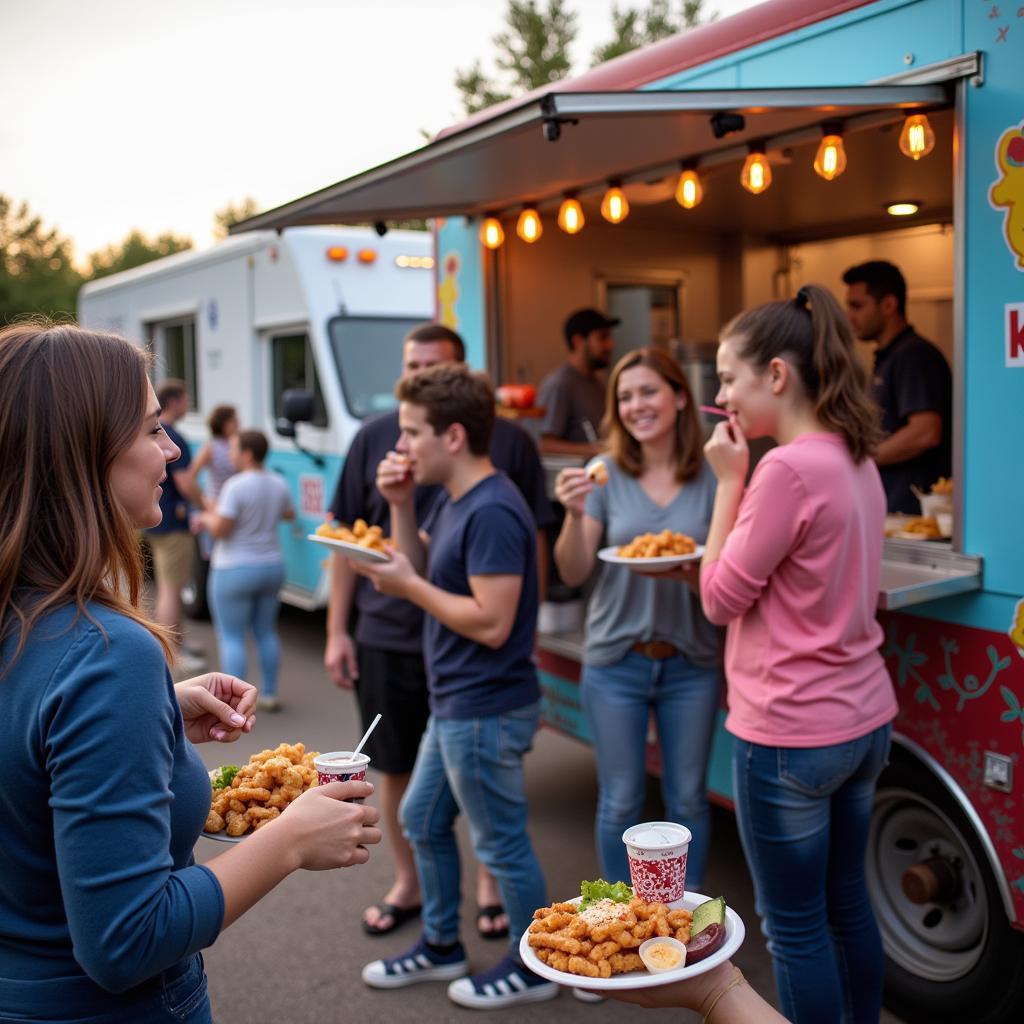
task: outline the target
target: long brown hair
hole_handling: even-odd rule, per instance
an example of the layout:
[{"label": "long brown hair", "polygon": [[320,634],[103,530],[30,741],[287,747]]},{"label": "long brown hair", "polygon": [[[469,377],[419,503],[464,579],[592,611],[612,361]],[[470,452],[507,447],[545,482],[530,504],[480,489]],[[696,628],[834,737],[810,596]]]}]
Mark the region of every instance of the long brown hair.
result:
[{"label": "long brown hair", "polygon": [[698,417],[689,383],[679,363],[664,350],[653,347],[645,347],[628,352],[616,363],[609,380],[603,426],[607,434],[609,451],[618,466],[631,476],[638,477],[643,469],[643,456],[641,444],[627,431],[618,410],[617,389],[622,373],[638,366],[646,367],[657,373],[677,395],[684,395],[685,406],[677,411],[675,430],[675,479],[681,483],[693,478],[700,470],[703,442]]},{"label": "long brown hair", "polygon": [[170,661],[171,645],[167,632],[140,612],[140,601],[144,578],[142,558],[135,526],[109,486],[111,464],[136,440],[145,418],[147,398],[147,358],[141,349],[119,336],[33,319],[0,328],[0,510],[4,531],[0,539],[0,644],[18,636],[13,656],[0,666],[0,675],[18,659],[35,623],[53,609],[71,604],[88,616],[86,604],[95,602],[136,620],[156,637]]},{"label": "long brown hair", "polygon": [[843,437],[853,459],[858,463],[871,456],[882,437],[879,408],[870,394],[866,372],[856,356],[853,336],[846,316],[831,292],[823,286],[810,284],[802,287],[795,299],[769,302],[738,315],[722,331],[721,338],[734,337],[740,341],[739,356],[763,373],[772,359],[789,357],[822,425]]}]

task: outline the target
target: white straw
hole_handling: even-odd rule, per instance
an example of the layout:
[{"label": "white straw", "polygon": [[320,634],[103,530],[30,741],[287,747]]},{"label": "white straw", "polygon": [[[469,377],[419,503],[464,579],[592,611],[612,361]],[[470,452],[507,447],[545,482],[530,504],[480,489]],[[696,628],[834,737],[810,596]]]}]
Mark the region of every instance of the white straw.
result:
[{"label": "white straw", "polygon": [[350,760],[354,760],[356,756],[360,753],[364,745],[383,716],[379,712],[368,728],[351,754]]}]

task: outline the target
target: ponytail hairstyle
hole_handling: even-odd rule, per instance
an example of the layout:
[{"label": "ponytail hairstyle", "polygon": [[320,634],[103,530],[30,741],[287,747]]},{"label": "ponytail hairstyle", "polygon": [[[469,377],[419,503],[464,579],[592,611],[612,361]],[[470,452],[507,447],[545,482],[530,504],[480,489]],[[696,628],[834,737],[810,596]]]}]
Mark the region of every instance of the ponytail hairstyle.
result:
[{"label": "ponytail hairstyle", "polygon": [[739,356],[763,373],[774,358],[786,358],[796,371],[817,418],[825,428],[842,435],[854,461],[858,463],[871,456],[882,437],[879,408],[871,396],[866,372],[856,356],[852,332],[845,314],[830,291],[823,286],[810,284],[802,286],[794,299],[768,302],[738,315],[724,329],[721,336],[739,340]]},{"label": "ponytail hairstyle", "polygon": [[173,657],[169,633],[140,610],[144,579],[142,555],[135,526],[110,487],[110,470],[116,458],[133,444],[143,426],[148,393],[148,357],[140,347],[116,335],[33,318],[0,328],[0,449],[3,469],[0,485],[0,644],[17,639],[11,656],[0,664],[0,678],[19,657],[36,622],[53,609],[69,605],[88,618],[88,603],[94,602],[133,619],[155,636],[169,660]]}]

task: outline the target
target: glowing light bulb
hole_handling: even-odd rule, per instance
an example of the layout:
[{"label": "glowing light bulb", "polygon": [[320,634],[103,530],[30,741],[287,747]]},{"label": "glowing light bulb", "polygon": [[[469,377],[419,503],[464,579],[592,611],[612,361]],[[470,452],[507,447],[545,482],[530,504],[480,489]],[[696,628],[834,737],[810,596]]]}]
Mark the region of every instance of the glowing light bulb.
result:
[{"label": "glowing light bulb", "polygon": [[505,239],[505,234],[502,226],[499,220],[495,217],[488,217],[482,222],[479,235],[481,243],[490,250],[494,250],[500,247],[503,243]]},{"label": "glowing light bulb", "polygon": [[891,203],[886,206],[886,210],[890,215],[899,217],[904,216],[911,216],[917,213],[919,209],[919,205],[916,201],[900,201]]},{"label": "glowing light bulb", "polygon": [[630,208],[625,195],[620,187],[613,185],[606,192],[601,204],[601,215],[612,224],[620,223],[628,216]]},{"label": "glowing light bulb", "polygon": [[537,241],[543,233],[542,223],[536,209],[532,207],[527,207],[521,213],[517,222],[516,233],[523,241],[531,244]]},{"label": "glowing light bulb", "polygon": [[929,154],[935,147],[935,137],[934,132],[926,115],[922,114],[914,114],[907,117],[902,128],[899,140],[899,147],[902,153],[915,161]]},{"label": "glowing light bulb", "polygon": [[567,197],[563,201],[560,207],[557,220],[558,225],[562,230],[571,235],[578,233],[585,226],[585,218],[580,203],[575,198]]},{"label": "glowing light bulb", "polygon": [[844,172],[847,166],[847,159],[842,136],[838,134],[826,134],[821,141],[813,165],[815,171],[819,176],[828,181],[834,180]]},{"label": "glowing light bulb", "polygon": [[756,195],[765,191],[772,184],[772,171],[764,153],[760,151],[752,151],[748,156],[743,167],[740,180],[743,187],[751,193]]},{"label": "glowing light bulb", "polygon": [[675,193],[675,198],[678,204],[686,209],[691,209],[697,206],[703,199],[703,187],[699,177],[695,170],[687,169],[682,172],[678,181]]}]

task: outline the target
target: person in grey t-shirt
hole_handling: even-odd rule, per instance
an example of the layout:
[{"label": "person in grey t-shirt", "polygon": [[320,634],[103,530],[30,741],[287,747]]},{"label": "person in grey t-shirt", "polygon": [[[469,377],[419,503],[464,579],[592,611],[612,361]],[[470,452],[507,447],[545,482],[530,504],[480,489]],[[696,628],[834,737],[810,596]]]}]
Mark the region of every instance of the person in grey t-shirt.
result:
[{"label": "person in grey t-shirt", "polygon": [[605,385],[596,373],[609,367],[613,344],[610,328],[620,323],[618,319],[608,317],[595,309],[581,309],[570,315],[564,323],[565,340],[570,353],[567,361],[545,378],[539,387],[538,402],[545,410],[540,448],[544,454],[570,454],[588,457],[600,450],[599,433],[605,410]]},{"label": "person in grey t-shirt", "polygon": [[295,515],[287,485],[280,476],[262,467],[269,447],[266,435],[254,430],[245,430],[232,437],[232,458],[239,473],[227,479],[218,497],[216,511],[203,512],[202,523],[215,539],[208,582],[208,595],[218,643],[222,671],[247,679],[245,636],[250,629],[257,645],[261,674],[259,705],[267,711],[278,709],[277,680],[281,646],[277,635],[278,593],[284,581],[284,563],[276,528],[282,520],[293,520]]},{"label": "person in grey t-shirt", "polygon": [[[719,634],[702,613],[699,597],[699,558],[661,577],[605,562],[588,606],[581,699],[596,750],[599,790],[596,828],[599,859],[604,879],[629,882],[628,863],[620,835],[641,817],[646,787],[646,739],[649,711],[655,712],[662,759],[662,793],[668,819],[687,825],[692,833],[687,869],[687,887],[699,891],[707,859],[710,819],[705,780],[719,702],[721,653]],[[559,572],[568,585],[578,584],[591,573],[600,547],[625,545],[640,533],[684,532],[700,545],[706,540],[715,495],[716,479],[703,460],[701,431],[691,391],[679,365],[663,349],[643,348],[627,354],[615,365],[609,384],[611,417],[607,454],[601,458],[605,472],[570,467],[559,474],[555,491],[567,514],[554,551]]]}]

